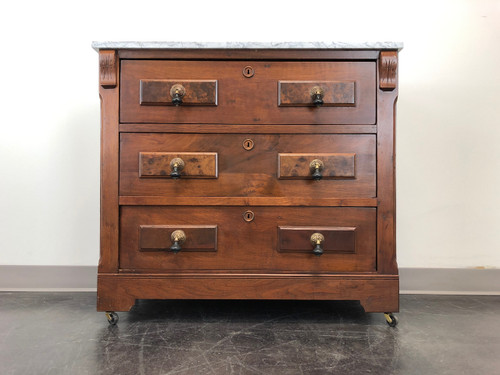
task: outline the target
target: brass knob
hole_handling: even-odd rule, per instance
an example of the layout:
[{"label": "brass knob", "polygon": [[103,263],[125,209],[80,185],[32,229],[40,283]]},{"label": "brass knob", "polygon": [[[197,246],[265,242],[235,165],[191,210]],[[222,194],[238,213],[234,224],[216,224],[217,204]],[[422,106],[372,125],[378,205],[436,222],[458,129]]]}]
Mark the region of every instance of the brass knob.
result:
[{"label": "brass knob", "polygon": [[323,235],[322,234],[317,232],[318,233],[313,233],[310,238],[310,241],[313,246],[315,246],[313,250],[314,255],[319,256],[321,256],[324,252],[321,246],[325,239]]},{"label": "brass knob", "polygon": [[170,175],[173,179],[177,179],[181,177],[180,171],[184,170],[185,165],[184,161],[180,158],[175,158],[171,160],[170,165],[171,171]]},{"label": "brass knob", "polygon": [[181,244],[183,244],[184,243],[186,239],[186,235],[184,231],[180,230],[175,230],[171,235],[171,240],[172,244],[170,248],[171,252],[177,253],[182,249]]},{"label": "brass knob", "polygon": [[321,173],[324,168],[324,164],[321,160],[317,159],[314,159],[310,164],[309,166],[312,176],[314,180],[321,180],[322,178],[322,173]]},{"label": "brass knob", "polygon": [[313,104],[317,107],[319,107],[323,105],[324,103],[323,101],[324,91],[321,87],[317,86],[314,86],[310,91]]},{"label": "brass knob", "polygon": [[170,94],[172,98],[172,103],[174,106],[178,106],[182,104],[183,103],[182,98],[185,96],[186,92],[185,88],[180,84],[175,84],[171,87],[170,92]]}]

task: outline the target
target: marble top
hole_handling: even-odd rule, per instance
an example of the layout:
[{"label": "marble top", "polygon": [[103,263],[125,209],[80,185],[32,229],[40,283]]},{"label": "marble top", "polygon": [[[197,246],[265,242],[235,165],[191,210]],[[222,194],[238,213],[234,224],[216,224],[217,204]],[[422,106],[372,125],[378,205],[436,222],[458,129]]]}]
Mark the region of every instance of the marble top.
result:
[{"label": "marble top", "polygon": [[128,41],[121,42],[105,41],[93,41],[92,46],[97,52],[101,49],[333,49],[356,50],[370,50],[374,49],[391,50],[401,50],[404,44],[400,42],[166,42],[156,41],[150,42]]}]

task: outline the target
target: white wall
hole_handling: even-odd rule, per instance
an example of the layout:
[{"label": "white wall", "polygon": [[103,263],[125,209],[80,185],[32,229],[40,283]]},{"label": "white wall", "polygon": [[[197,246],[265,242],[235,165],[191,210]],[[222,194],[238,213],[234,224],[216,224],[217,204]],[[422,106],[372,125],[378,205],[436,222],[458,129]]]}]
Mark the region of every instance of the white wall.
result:
[{"label": "white wall", "polygon": [[0,30],[2,36],[0,108],[0,265],[96,265],[98,260],[99,205],[99,114],[97,53],[90,48],[91,40],[270,41],[307,41],[311,40],[360,41],[403,41],[406,45],[400,56],[400,97],[398,105],[397,149],[398,227],[398,260],[401,267],[500,267],[500,72],[500,1],[470,0],[404,2],[400,1],[244,1],[112,1],[62,2],[48,1],[10,2],[2,7]]}]

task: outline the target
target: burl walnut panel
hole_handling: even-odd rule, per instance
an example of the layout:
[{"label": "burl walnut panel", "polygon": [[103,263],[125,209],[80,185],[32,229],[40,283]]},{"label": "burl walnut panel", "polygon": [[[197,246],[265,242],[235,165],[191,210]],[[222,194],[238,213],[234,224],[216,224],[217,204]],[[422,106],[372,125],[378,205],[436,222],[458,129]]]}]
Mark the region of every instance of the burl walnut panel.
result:
[{"label": "burl walnut panel", "polygon": [[[164,272],[184,272],[196,270],[223,270],[257,272],[353,272],[374,271],[376,259],[375,242],[375,224],[376,210],[372,208],[317,207],[313,208],[297,207],[157,207],[133,207],[123,206],[121,210],[121,237],[120,268],[126,270]],[[141,226],[168,225],[169,230],[181,229],[187,225],[199,225],[217,226],[217,252],[180,252],[176,254],[169,251],[141,252],[139,237]],[[312,253],[314,247],[309,241],[310,231],[297,232],[298,244],[305,246],[294,252],[280,252],[280,241],[278,237],[278,228],[287,226],[308,226],[310,230],[322,231],[325,226],[336,227],[356,227],[355,249],[351,252],[339,252],[329,251],[318,257]],[[245,221],[243,215],[249,209],[255,214],[252,222]],[[335,241],[335,236],[327,236],[327,240]]]},{"label": "burl walnut panel", "polygon": [[[262,197],[371,198],[376,196],[375,172],[375,135],[266,135],[244,134],[142,134],[121,133],[120,177],[120,195],[127,195],[187,197],[191,196],[218,197]],[[140,154],[145,152],[164,153],[195,152],[214,152],[218,154],[218,179],[200,179],[140,178]],[[314,181],[304,176],[309,170],[307,164],[298,169],[303,177],[298,179],[278,179],[279,153],[301,153],[315,155],[323,153],[345,154],[325,158],[325,169],[327,178],[320,181]],[[243,148],[243,142],[251,138],[254,142],[253,150],[248,151]],[[343,172],[338,177],[328,176],[338,170]],[[353,175],[353,157],[355,153],[356,163],[355,175]],[[339,160],[347,163],[345,167]]]},{"label": "burl walnut panel", "polygon": [[[120,109],[120,122],[125,123],[172,123],[247,124],[374,124],[376,119],[376,63],[372,61],[313,62],[253,61],[179,61],[157,60],[122,60],[121,67],[122,71]],[[218,106],[183,106],[175,107],[169,104],[162,106],[148,106],[140,104],[140,81],[167,80],[172,81],[201,80],[218,80]],[[278,106],[278,81],[326,81],[355,82],[354,98],[355,106],[341,107],[336,106],[314,107],[304,107]],[[243,67],[251,65],[256,73],[250,78],[243,77]]]},{"label": "burl walnut panel", "polygon": [[285,154],[280,153],[278,156],[278,177],[281,179],[312,179],[311,168],[311,164],[314,160],[318,160],[323,163],[321,173],[323,179],[344,179],[356,177],[355,168],[355,162],[356,154],[352,153],[347,153],[343,154],[339,153],[291,154],[293,153]]},{"label": "burl walnut panel", "polygon": [[218,174],[218,157],[217,153],[201,152],[184,153],[180,152],[139,152],[139,178],[171,178],[170,174],[172,170],[170,164],[173,159],[180,158],[184,163],[184,167],[180,172],[181,178],[217,178]]},{"label": "burl walnut panel", "polygon": [[314,88],[318,88],[322,93],[323,107],[332,106],[344,107],[355,106],[355,82],[341,82],[319,81],[279,81],[279,106],[315,106],[311,99],[311,94]]},{"label": "burl walnut panel", "polygon": [[165,80],[140,80],[140,103],[142,106],[146,105],[173,105],[172,100],[171,90],[174,85],[181,85],[185,91],[182,97],[182,105],[186,105],[217,106],[217,81],[213,80]]}]

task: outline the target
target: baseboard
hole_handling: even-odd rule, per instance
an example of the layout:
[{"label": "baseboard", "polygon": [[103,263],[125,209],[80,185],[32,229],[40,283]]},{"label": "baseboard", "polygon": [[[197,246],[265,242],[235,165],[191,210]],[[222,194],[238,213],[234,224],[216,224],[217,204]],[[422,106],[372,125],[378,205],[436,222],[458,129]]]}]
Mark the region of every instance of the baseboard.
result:
[{"label": "baseboard", "polygon": [[447,294],[470,295],[500,295],[500,269],[479,269],[457,268],[400,268],[400,294]]},{"label": "baseboard", "polygon": [[[400,294],[449,294],[472,295],[500,295],[500,269],[427,268],[400,268]],[[0,265],[0,291],[96,291],[97,273],[97,267],[93,266],[36,266]]]},{"label": "baseboard", "polygon": [[96,291],[97,285],[97,266],[33,266],[11,265],[0,265],[0,291]]}]

